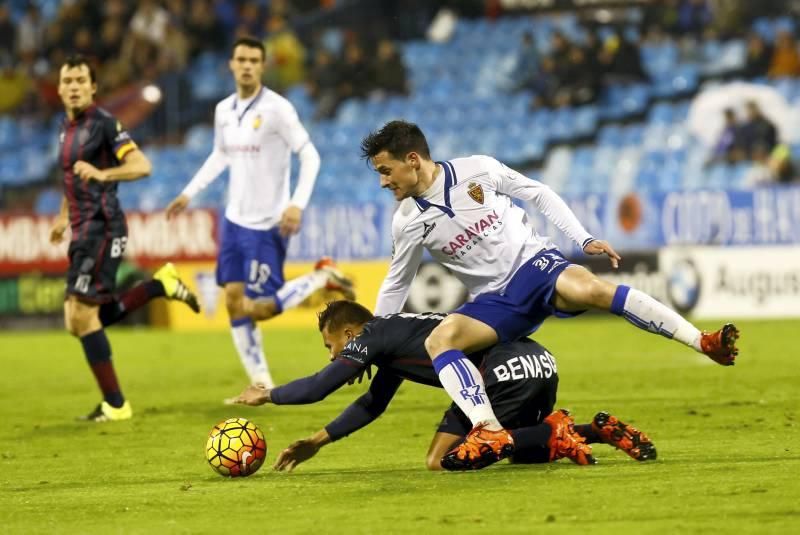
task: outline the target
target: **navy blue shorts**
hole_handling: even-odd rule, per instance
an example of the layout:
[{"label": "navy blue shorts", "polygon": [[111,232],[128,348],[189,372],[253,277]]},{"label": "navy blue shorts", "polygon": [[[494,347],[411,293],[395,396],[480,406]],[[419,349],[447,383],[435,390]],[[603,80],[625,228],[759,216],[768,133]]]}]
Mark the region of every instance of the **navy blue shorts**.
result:
[{"label": "navy blue shorts", "polygon": [[245,293],[248,297],[255,298],[273,296],[284,283],[283,267],[289,239],[280,236],[277,226],[268,230],[257,230],[245,228],[223,218],[221,229],[220,249],[217,262],[216,279],[219,287],[231,282],[245,282]]},{"label": "navy blue shorts", "polygon": [[454,312],[473,318],[492,327],[497,334],[500,342],[508,342],[527,336],[536,331],[546,318],[552,315],[560,317],[573,317],[583,312],[565,312],[556,310],[551,302],[557,278],[571,263],[554,248],[539,253],[524,263],[513,276],[503,294],[491,293],[479,294],[474,300],[459,307]]}]

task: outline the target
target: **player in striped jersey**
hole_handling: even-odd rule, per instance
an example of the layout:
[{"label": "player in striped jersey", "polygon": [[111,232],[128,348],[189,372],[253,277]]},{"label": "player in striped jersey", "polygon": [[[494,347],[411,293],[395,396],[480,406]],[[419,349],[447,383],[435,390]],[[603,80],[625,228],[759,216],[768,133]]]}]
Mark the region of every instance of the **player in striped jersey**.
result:
[{"label": "player in striped jersey", "polygon": [[[320,164],[319,156],[291,103],[261,84],[265,58],[264,45],[256,39],[244,37],[234,42],[229,67],[236,82],[236,92],[218,103],[215,110],[213,151],[179,196],[168,205],[167,212],[170,216],[184,210],[192,198],[212,182],[227,168],[230,172],[228,195],[216,272],[217,282],[224,290],[234,345],[252,383],[272,386],[273,382],[262,347],[262,335],[255,322],[268,319],[298,304],[321,287],[339,291],[352,298],[352,284],[327,257],[319,261],[313,273],[285,282],[283,269],[289,237],[300,230],[302,213],[310,199]],[[294,193],[290,195],[290,166],[292,153],[297,153],[300,161],[299,177]]]},{"label": "player in striped jersey", "polygon": [[[482,378],[464,354],[532,334],[549,315],[574,316],[590,308],[611,311],[640,328],[686,344],[723,365],[733,365],[737,350],[734,343],[739,333],[731,323],[713,333],[703,333],[677,313],[639,290],[601,280],[584,268],[566,260],[547,237],[541,236],[529,225],[525,211],[513,203],[513,198],[532,202],[557,227],[581,247],[586,254],[607,255],[615,269],[621,259],[611,245],[590,235],[561,198],[545,185],[520,174],[488,156],[474,156],[439,162],[432,161],[425,136],[415,124],[394,120],[362,140],[362,155],[376,168],[382,187],[391,190],[400,203],[393,217],[392,230],[394,249],[389,271],[378,296],[376,316],[401,311],[425,248],[437,262],[450,269],[469,289],[470,301],[448,316],[426,339],[426,347],[445,389],[475,425],[466,442],[448,454],[464,463],[474,462],[485,465],[488,459],[499,460],[513,439],[500,425],[487,398]],[[476,389],[466,389],[461,374],[465,369]]]},{"label": "player in striped jersey", "polygon": [[138,179],[150,174],[151,164],[117,120],[105,110],[95,105],[94,96],[97,88],[94,71],[84,57],[74,56],[67,59],[60,70],[58,91],[67,113],[61,127],[59,146],[59,161],[63,174],[64,195],[60,214],[51,230],[51,243],[60,243],[69,227],[71,235],[68,253],[69,263],[64,308],[66,329],[79,339],[104,399],[85,419],[93,421],[125,420],[132,417],[131,404],[123,397],[111,359],[111,348],[104,329],[156,297],[181,300],[197,312],[199,308],[196,298],[178,278],[174,267],[169,263],[157,271],[153,279],[115,296],[116,273],[127,245],[127,224],[117,196],[118,182]]}]

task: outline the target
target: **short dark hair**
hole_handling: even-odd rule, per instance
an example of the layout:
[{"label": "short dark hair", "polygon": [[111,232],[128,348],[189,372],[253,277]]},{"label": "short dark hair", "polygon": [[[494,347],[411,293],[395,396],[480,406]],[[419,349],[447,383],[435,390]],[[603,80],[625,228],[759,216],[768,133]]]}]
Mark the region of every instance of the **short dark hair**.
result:
[{"label": "short dark hair", "polygon": [[318,325],[320,332],[327,327],[329,331],[335,331],[340,329],[347,325],[362,325],[375,318],[370,310],[356,302],[345,300],[338,300],[327,303],[326,308],[322,311],[318,313]]},{"label": "short dark hair", "polygon": [[395,159],[403,160],[409,152],[416,152],[426,159],[430,159],[430,150],[426,139],[420,128],[416,124],[400,120],[396,120],[385,124],[380,130],[372,132],[362,139],[361,144],[362,159],[368,160],[385,150]]},{"label": "short dark hair", "polygon": [[[65,67],[72,68],[79,67],[84,65],[88,68],[91,82],[94,83],[96,82],[96,74],[93,66],[85,56],[78,54],[74,54],[67,57],[62,64],[61,68]],[[60,80],[60,73],[59,78]]]},{"label": "short dark hair", "polygon": [[263,42],[253,37],[244,36],[236,39],[232,46],[231,51],[232,57],[235,50],[238,46],[245,46],[249,48],[258,48],[261,52],[262,59],[266,59],[266,53],[265,48]]}]

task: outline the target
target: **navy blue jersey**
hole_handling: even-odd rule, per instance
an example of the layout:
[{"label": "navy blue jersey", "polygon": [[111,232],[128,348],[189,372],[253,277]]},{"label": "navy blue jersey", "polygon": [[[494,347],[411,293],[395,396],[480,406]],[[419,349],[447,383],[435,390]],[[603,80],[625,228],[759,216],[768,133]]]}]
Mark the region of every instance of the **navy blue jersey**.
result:
[{"label": "navy blue jersey", "polygon": [[429,313],[418,314],[402,313],[381,317],[377,317],[365,324],[362,332],[348,343],[337,357],[354,366],[361,367],[372,365],[414,382],[440,387],[440,383],[424,344],[425,340],[445,316],[441,314]]},{"label": "navy blue jersey", "polygon": [[106,111],[93,104],[73,120],[66,117],[62,123],[59,140],[59,162],[63,171],[64,191],[69,207],[69,217],[73,241],[85,240],[100,235],[106,234],[118,236],[127,234],[124,216],[117,197],[117,183],[81,179],[72,169],[76,161],[85,161],[100,169],[118,166],[125,156],[137,147],[128,134],[114,117]]}]

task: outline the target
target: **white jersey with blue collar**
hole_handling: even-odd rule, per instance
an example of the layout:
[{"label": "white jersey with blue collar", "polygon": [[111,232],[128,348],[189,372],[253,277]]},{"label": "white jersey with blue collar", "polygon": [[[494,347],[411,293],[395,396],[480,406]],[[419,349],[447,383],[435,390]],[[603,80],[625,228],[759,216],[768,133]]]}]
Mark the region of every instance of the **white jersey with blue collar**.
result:
[{"label": "white jersey with blue collar", "polygon": [[490,157],[478,155],[439,163],[441,169],[433,184],[422,196],[401,201],[394,215],[392,223],[393,254],[389,272],[380,289],[375,314],[381,316],[401,311],[422,256],[423,249],[427,249],[435,260],[452,271],[467,288],[471,299],[482,293],[502,293],[519,267],[538,252],[556,246],[545,236],[540,236],[530,225],[525,211],[511,202],[513,198],[533,202],[550,221],[582,247],[593,239],[560,197],[544,184],[526,177]]},{"label": "white jersey with blue collar", "polygon": [[252,98],[241,100],[234,94],[219,102],[215,110],[213,151],[182,193],[191,198],[213,181],[227,167],[231,168],[225,217],[243,227],[261,230],[270,229],[279,223],[282,214],[289,203],[305,209],[311,195],[318,168],[304,174],[302,169],[294,195],[290,197],[290,168],[292,152],[298,152],[311,143],[308,135],[291,103],[283,97],[263,86]]}]

